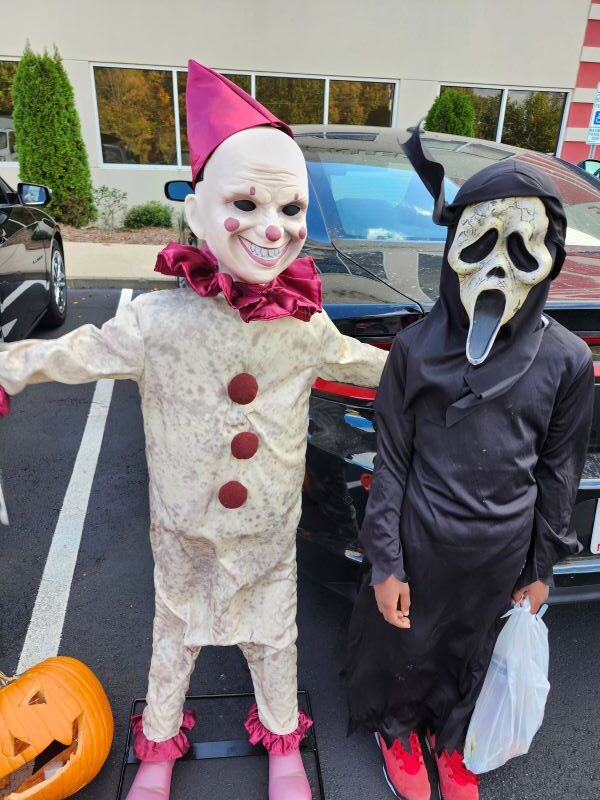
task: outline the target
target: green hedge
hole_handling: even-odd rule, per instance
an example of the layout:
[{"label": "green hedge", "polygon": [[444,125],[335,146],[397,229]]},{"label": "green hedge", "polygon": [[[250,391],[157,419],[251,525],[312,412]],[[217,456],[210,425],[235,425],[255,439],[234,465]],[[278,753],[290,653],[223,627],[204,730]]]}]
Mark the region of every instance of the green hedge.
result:
[{"label": "green hedge", "polygon": [[476,130],[476,117],[472,97],[466,93],[449,89],[445,89],[434,102],[425,120],[425,130],[432,132],[439,132],[474,137]]},{"label": "green hedge", "polygon": [[124,223],[124,228],[163,227],[172,227],[172,208],[156,201],[152,201],[144,204],[131,207],[125,216]]},{"label": "green hedge", "polygon": [[50,56],[47,52],[35,55],[28,44],[15,72],[13,81],[14,123],[17,154],[21,181],[47,185],[52,189],[53,199],[47,210],[60,221],[80,227],[97,218],[92,196],[92,184],[87,154],[81,133],[80,123],[74,100],[73,90],[57,50]]}]

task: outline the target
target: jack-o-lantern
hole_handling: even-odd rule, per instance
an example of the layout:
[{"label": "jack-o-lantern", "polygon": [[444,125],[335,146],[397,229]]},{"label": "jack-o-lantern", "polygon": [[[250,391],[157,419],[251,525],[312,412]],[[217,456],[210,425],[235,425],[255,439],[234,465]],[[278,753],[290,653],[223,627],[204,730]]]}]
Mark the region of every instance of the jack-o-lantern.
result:
[{"label": "jack-o-lantern", "polygon": [[107,758],[112,741],[114,726],[109,702],[100,683],[87,666],[73,658],[56,657],[48,659],[11,680],[0,675],[0,799],[5,800],[63,800],[79,790],[94,778]]}]

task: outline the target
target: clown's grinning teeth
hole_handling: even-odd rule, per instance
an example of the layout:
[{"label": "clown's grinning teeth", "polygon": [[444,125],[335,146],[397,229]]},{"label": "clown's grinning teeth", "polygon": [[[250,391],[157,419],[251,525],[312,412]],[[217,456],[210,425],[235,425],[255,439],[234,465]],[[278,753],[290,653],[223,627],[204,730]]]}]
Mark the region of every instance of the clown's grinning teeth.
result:
[{"label": "clown's grinning teeth", "polygon": [[259,246],[247,239],[240,236],[240,240],[247,251],[252,255],[262,259],[277,261],[287,248],[288,244],[275,248],[267,248]]}]

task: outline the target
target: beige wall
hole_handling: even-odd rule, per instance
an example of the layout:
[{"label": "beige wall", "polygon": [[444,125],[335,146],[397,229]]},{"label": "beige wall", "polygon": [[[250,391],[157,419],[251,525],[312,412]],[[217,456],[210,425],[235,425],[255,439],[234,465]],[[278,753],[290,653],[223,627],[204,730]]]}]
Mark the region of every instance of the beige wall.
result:
[{"label": "beige wall", "polygon": [[65,59],[182,66],[191,56],[216,68],[451,81],[520,84],[544,87],[573,87],[590,0],[375,0],[365,3],[348,0],[306,0],[296,5],[278,0],[104,0],[31,0],[25,3],[12,3],[0,31],[0,55],[19,55],[28,38],[35,50],[56,42]]},{"label": "beige wall", "polygon": [[[27,3],[13,4],[0,30],[0,56],[19,57],[28,39],[35,51],[57,44],[74,86],[95,185],[106,184],[127,189],[130,203],[161,198],[164,180],[188,174],[186,170],[107,168],[101,166],[89,62],[184,67],[189,56],[218,69],[400,80],[397,125],[409,125],[425,115],[442,82],[570,90],[574,87],[590,0],[375,0],[366,4],[339,0],[306,0],[298,7],[276,0],[177,0],[57,0],[53,3],[31,0]],[[15,183],[17,169],[0,165],[0,174]]]}]

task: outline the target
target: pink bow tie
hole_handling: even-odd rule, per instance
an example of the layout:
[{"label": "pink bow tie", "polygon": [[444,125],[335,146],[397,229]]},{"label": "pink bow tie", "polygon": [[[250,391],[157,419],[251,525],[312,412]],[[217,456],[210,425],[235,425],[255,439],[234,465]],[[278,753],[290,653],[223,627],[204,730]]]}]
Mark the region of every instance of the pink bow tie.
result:
[{"label": "pink bow tie", "polygon": [[322,299],[321,282],[312,259],[308,257],[298,259],[271,282],[264,285],[253,285],[237,282],[229,275],[219,271],[217,262],[211,251],[205,245],[202,249],[171,242],[158,254],[155,271],[168,275],[184,277],[191,288],[201,296],[214,296],[222,291],[230,306],[237,309],[243,321],[268,320],[289,316],[307,322],[313,314],[322,311]]}]

